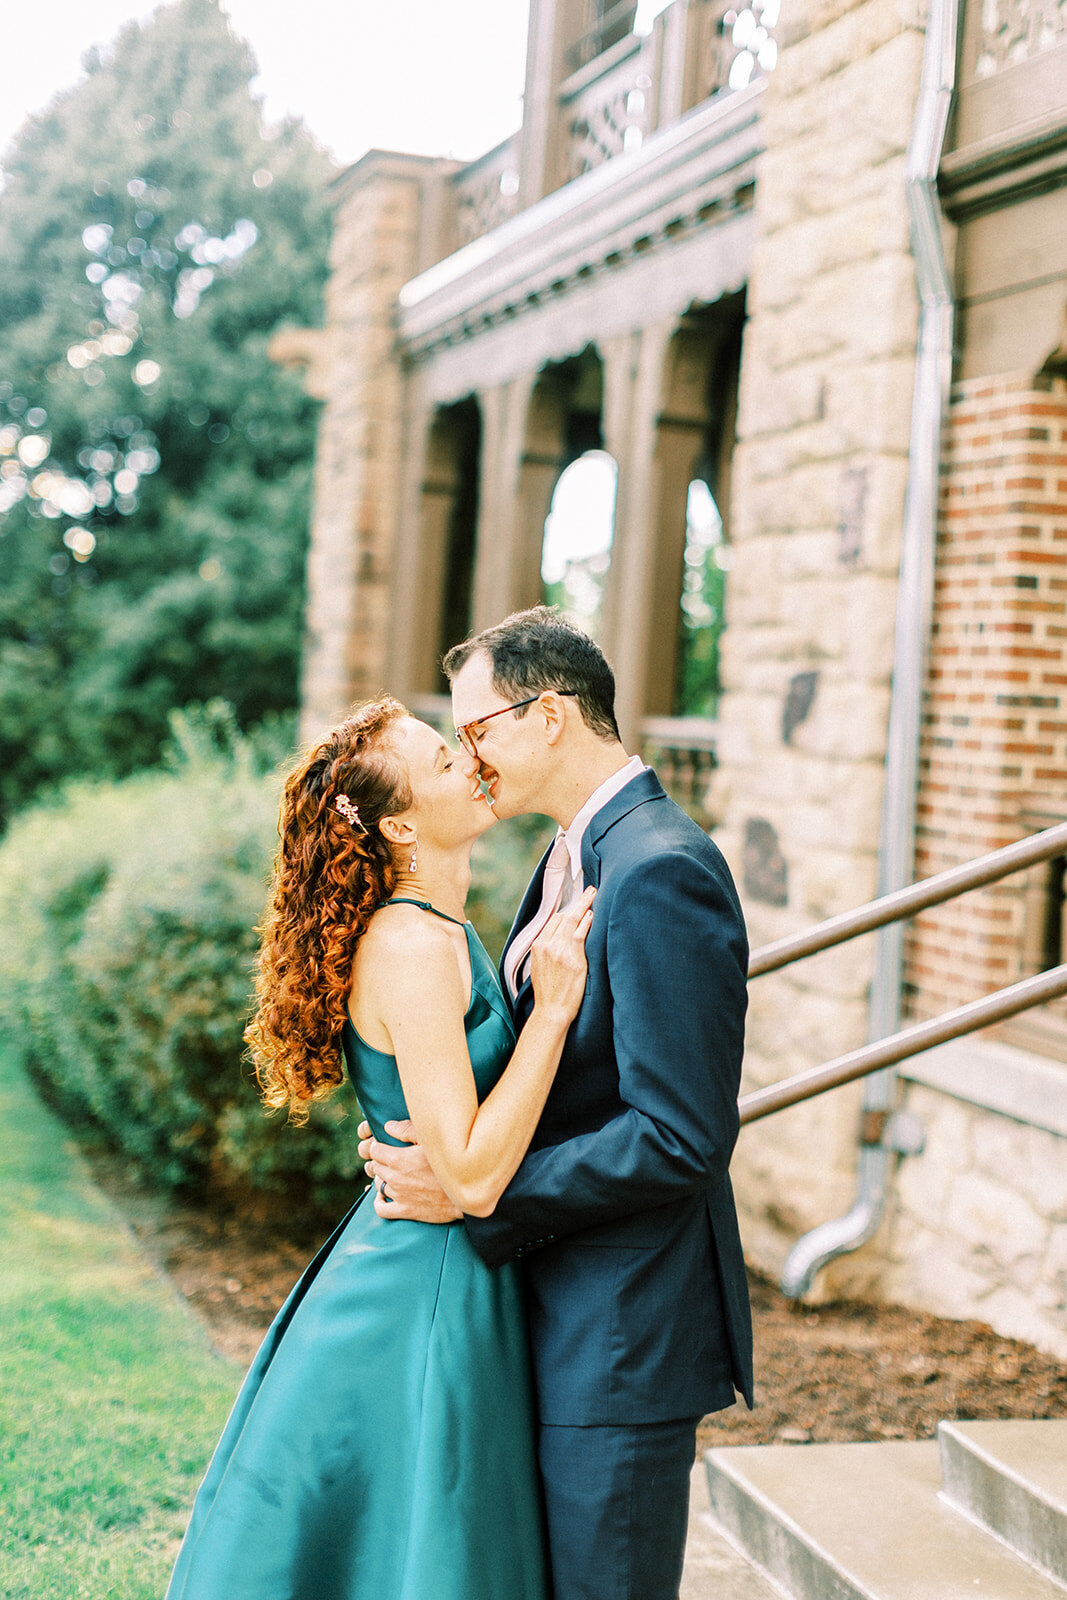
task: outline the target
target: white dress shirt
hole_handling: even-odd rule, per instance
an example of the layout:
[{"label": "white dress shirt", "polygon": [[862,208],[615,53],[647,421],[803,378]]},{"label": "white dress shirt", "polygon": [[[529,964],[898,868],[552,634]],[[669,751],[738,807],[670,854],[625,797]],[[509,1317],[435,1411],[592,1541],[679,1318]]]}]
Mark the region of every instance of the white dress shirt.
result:
[{"label": "white dress shirt", "polygon": [[543,881],[541,902],[533,918],[519,931],[508,950],[504,964],[504,979],[510,995],[513,1000],[524,979],[523,968],[534,942],[555,912],[585,888],[581,857],[582,839],[594,817],[628,784],[647,767],[639,756],[634,756],[590,795],[567,829],[558,831],[547,858]]}]

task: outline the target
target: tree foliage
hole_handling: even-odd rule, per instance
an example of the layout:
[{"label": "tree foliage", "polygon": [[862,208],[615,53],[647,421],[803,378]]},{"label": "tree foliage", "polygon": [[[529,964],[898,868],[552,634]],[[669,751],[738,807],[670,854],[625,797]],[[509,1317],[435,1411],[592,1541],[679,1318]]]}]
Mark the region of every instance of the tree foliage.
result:
[{"label": "tree foliage", "polygon": [[0,201],[0,814],[9,812],[40,784],[75,772],[122,773],[155,759],[173,706],[222,695],[245,725],[295,704],[315,409],[295,375],[270,363],[266,346],[278,325],[319,322],[328,243],[328,161],[296,122],[266,135],[250,86],[256,64],[213,0],[175,0],[144,25],[128,24],[106,56],[88,59],[86,79],[27,124],[7,157]]},{"label": "tree foliage", "polygon": [[720,647],[725,620],[725,586],[730,553],[723,541],[723,522],[707,483],[701,478],[690,483],[687,508],[687,532],[677,646],[674,714],[680,716],[715,717],[721,692]]}]

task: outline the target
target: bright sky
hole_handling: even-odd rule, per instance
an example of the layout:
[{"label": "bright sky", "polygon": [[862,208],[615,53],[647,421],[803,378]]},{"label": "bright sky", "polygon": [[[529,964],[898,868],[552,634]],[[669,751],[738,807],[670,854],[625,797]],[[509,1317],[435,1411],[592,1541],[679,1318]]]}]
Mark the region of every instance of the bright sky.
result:
[{"label": "bright sky", "polygon": [[[493,146],[520,125],[528,0],[223,0],[236,30],[249,41],[261,69],[254,89],[264,98],[268,121],[290,113],[302,117],[320,143],[346,165],[372,146],[472,157]],[[7,147],[24,120],[81,77],[81,57],[93,44],[107,45],[126,20],[147,18],[159,0],[36,0],[22,5],[4,0],[3,53],[0,62],[0,153]]]}]

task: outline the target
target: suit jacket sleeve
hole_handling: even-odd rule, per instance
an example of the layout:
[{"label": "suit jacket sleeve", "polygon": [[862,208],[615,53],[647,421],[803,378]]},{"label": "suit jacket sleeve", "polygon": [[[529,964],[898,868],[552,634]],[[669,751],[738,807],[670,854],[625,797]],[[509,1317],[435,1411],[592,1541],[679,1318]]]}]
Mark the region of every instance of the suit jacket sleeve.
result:
[{"label": "suit jacket sleeve", "polygon": [[624,1110],[598,1130],[528,1153],[490,1218],[465,1219],[474,1248],[493,1266],[536,1245],[707,1189],[725,1176],[738,1131],[738,1106],[746,998],[747,944],[739,907],[725,883],[710,866],[682,851],[643,859],[628,872],[613,893],[607,939],[607,966],[613,1009],[613,1038]]}]

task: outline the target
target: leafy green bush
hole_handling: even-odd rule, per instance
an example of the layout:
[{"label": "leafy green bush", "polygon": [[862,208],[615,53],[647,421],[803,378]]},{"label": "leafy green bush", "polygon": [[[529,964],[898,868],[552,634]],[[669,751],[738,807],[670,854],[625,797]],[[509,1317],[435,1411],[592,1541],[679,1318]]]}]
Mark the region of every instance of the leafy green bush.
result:
[{"label": "leafy green bush", "polygon": [[217,705],[175,719],[175,747],[168,766],[110,785],[77,783],[14,823],[0,848],[0,1010],[29,1067],[73,1124],[89,1119],[158,1182],[169,1187],[197,1185],[209,1178],[331,1205],[350,1197],[361,1167],[356,1152],[357,1105],[349,1089],[341,1092],[300,1130],[265,1114],[242,1056],[256,938],[276,836],[277,781],[264,772],[273,741],[241,739],[227,709]]},{"label": "leafy green bush", "polygon": [[[78,781],[16,820],[0,845],[0,1021],[36,1078],[72,1125],[90,1123],[157,1183],[177,1189],[212,1183],[283,1194],[295,1205],[343,1206],[359,1184],[358,1105],[347,1085],[299,1128],[264,1112],[243,1053],[242,1032],[249,1013],[256,934],[275,845],[279,780],[271,772],[288,747],[289,729],[283,722],[250,738],[239,734],[230,709],[220,702],[175,717],[168,765],[112,784]],[[530,870],[544,847],[550,824],[530,817],[493,830],[478,845],[469,910],[489,950],[498,957]]]}]

